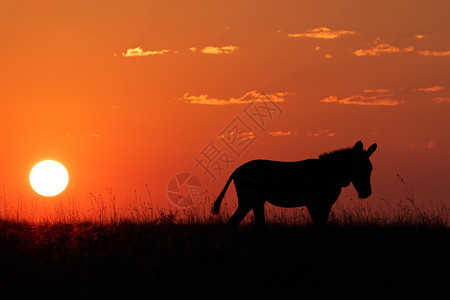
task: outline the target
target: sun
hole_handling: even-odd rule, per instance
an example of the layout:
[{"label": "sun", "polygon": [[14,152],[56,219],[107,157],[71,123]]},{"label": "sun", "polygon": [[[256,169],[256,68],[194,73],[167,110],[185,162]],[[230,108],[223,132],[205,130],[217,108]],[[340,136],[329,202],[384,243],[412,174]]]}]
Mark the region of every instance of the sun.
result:
[{"label": "sun", "polygon": [[43,196],[50,197],[60,194],[66,187],[69,181],[69,176],[67,171],[65,167],[60,163],[56,161],[50,160],[46,160],[40,162],[33,167],[30,173],[29,178],[30,183],[33,189],[39,194]]}]

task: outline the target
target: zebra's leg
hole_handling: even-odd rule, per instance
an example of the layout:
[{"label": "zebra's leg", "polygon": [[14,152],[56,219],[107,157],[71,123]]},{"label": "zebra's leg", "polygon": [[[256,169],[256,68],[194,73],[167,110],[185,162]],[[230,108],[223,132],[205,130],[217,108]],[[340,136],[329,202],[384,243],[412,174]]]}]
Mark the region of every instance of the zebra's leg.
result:
[{"label": "zebra's leg", "polygon": [[265,218],[264,207],[264,203],[256,205],[253,209],[254,217],[256,226],[264,226],[265,224]]},{"label": "zebra's leg", "polygon": [[237,209],[231,218],[228,220],[227,224],[233,226],[237,226],[245,217],[251,209],[251,208],[242,205],[238,205],[238,207]]},{"label": "zebra's leg", "polygon": [[331,206],[325,205],[317,205],[319,206],[308,205],[307,208],[314,224],[316,226],[322,227],[326,225],[330,211],[331,211]]}]

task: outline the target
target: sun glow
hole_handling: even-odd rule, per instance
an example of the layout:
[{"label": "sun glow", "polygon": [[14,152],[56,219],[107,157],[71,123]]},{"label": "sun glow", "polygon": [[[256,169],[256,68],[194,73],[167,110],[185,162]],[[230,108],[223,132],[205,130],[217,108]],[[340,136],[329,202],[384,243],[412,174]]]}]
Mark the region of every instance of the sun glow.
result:
[{"label": "sun glow", "polygon": [[29,176],[29,180],[32,187],[37,193],[43,196],[50,197],[60,194],[66,187],[69,180],[69,176],[67,171],[63,165],[56,161],[50,160],[45,160],[47,161],[42,161],[35,165],[32,169]]}]

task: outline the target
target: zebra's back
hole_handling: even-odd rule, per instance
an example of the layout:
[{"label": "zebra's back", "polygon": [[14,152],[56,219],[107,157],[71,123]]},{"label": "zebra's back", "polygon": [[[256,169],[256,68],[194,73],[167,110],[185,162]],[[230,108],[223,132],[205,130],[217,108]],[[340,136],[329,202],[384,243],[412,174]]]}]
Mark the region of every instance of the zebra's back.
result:
[{"label": "zebra's back", "polygon": [[284,162],[265,160],[255,160],[245,163],[236,170],[235,183],[238,195],[240,192],[253,193],[267,201],[275,205],[285,207],[295,207],[307,205],[309,201],[316,201],[322,187],[320,182],[323,176],[322,167],[322,163],[317,159],[310,159],[306,160],[293,162]]}]

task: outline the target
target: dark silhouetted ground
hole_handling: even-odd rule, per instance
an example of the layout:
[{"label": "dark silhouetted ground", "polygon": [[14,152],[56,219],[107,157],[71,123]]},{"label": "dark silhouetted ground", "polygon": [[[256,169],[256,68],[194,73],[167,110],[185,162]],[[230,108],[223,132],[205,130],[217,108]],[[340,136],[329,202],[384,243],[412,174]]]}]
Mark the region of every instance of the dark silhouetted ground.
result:
[{"label": "dark silhouetted ground", "polygon": [[377,299],[413,298],[418,299],[444,299],[450,296],[450,229],[444,226],[418,226],[332,225],[322,230],[317,230],[309,226],[294,226],[268,225],[263,232],[247,225],[232,230],[222,225],[180,225],[168,223],[156,224],[132,224],[123,222],[115,225],[102,225],[91,223],[40,225],[2,221],[0,225],[0,285],[2,298],[76,298],[80,299],[109,298],[224,298],[251,298],[260,297],[278,299],[282,298]]}]

